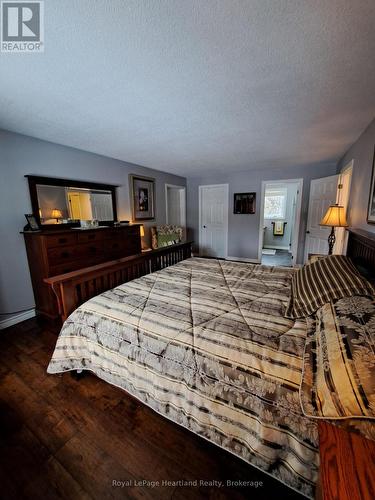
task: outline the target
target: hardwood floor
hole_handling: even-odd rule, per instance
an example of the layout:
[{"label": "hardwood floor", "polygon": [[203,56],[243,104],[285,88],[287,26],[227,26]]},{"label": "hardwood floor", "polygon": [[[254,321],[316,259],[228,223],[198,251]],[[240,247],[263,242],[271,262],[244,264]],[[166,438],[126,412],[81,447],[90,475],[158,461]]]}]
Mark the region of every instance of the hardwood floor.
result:
[{"label": "hardwood floor", "polygon": [[[0,499],[40,498],[89,499],[131,498],[174,499],[226,498],[237,499],[304,498],[283,485],[237,458],[160,416],[118,388],[113,387],[90,374],[77,381],[68,373],[61,375],[47,375],[46,369],[56,341],[58,328],[39,324],[35,318],[0,332]],[[264,482],[260,487],[235,485],[230,487],[226,485],[226,480]],[[178,484],[162,485],[162,481],[184,481],[198,481],[198,486],[182,486]],[[214,484],[203,485],[199,481],[220,481],[224,484],[221,488]]]}]

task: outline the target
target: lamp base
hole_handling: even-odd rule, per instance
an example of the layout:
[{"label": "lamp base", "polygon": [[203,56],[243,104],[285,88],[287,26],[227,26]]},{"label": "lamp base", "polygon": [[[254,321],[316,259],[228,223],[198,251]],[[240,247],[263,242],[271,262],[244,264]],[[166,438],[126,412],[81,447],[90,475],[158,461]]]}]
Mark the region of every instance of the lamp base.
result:
[{"label": "lamp base", "polygon": [[336,239],[335,234],[335,230],[333,225],[331,231],[331,232],[328,238],[328,240],[329,250],[328,255],[332,255],[333,249],[335,242]]}]

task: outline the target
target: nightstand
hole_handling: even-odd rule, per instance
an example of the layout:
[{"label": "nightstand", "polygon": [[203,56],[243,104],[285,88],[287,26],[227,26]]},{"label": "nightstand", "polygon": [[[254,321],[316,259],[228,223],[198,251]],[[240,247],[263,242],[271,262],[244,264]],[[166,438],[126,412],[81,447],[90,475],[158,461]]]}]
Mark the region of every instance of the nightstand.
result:
[{"label": "nightstand", "polygon": [[308,255],[308,262],[306,263],[310,264],[316,262],[316,261],[326,257],[328,256],[326,254],[322,254],[310,253]]},{"label": "nightstand", "polygon": [[375,498],[375,442],[369,440],[358,434],[350,432],[324,421],[319,421],[319,428],[320,478],[321,495],[316,495],[324,500],[361,500]]}]

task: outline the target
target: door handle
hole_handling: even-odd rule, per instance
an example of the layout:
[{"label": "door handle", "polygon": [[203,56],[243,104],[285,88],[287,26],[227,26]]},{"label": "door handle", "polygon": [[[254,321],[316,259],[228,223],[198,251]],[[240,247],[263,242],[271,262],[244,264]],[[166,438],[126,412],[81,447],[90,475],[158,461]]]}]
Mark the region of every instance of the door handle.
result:
[{"label": "door handle", "polygon": [[306,234],[310,234],[310,231],[306,231]]}]

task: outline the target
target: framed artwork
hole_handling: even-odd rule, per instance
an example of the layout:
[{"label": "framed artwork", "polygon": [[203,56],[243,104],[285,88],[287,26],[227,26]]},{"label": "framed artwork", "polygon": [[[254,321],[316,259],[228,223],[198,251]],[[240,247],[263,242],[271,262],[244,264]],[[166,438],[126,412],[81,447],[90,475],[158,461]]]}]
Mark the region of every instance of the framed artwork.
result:
[{"label": "framed artwork", "polygon": [[250,193],[234,193],[234,214],[255,214],[256,204],[256,195],[255,191]]},{"label": "framed artwork", "polygon": [[368,209],[367,222],[373,224],[375,224],[375,147],[374,150],[374,154],[372,168],[372,172],[370,188],[369,201]]},{"label": "framed artwork", "polygon": [[131,174],[129,177],[130,191],[130,195],[132,202],[132,215],[133,221],[151,220],[155,218],[155,179]]}]

